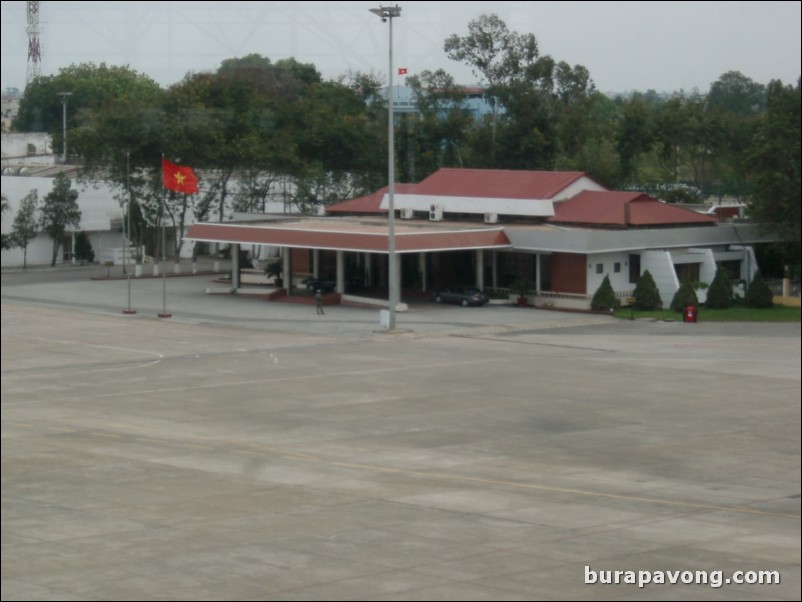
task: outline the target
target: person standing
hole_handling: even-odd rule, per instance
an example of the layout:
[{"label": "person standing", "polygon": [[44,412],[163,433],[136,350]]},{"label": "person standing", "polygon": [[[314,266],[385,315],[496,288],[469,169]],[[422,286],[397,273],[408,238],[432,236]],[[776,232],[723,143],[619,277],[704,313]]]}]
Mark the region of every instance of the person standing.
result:
[{"label": "person standing", "polygon": [[325,315],[323,308],[323,300],[322,293],[321,289],[317,289],[315,297],[316,303],[317,315]]}]

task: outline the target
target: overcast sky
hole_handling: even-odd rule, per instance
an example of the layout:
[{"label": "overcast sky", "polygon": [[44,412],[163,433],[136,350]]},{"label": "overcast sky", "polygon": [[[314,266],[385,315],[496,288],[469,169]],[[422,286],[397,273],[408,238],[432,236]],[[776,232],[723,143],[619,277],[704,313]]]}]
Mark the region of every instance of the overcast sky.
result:
[{"label": "overcast sky", "polygon": [[[403,16],[394,22],[396,66],[405,66],[410,74],[442,68],[464,85],[479,82],[469,68],[446,58],[442,43],[451,34],[465,35],[469,21],[486,12],[496,12],[513,31],[536,34],[541,54],[549,54],[556,60],[586,66],[601,92],[706,90],[724,72],[737,70],[763,84],[775,79],[795,84],[801,73],[800,2],[470,2],[398,1]],[[352,71],[372,72],[386,79],[388,27],[367,10],[380,5],[381,1],[303,2],[185,2],[181,1],[77,2],[44,0],[40,2],[42,73],[48,76],[73,63],[88,62],[130,66],[166,86],[180,81],[188,72],[215,70],[223,59],[257,53],[274,60],[290,57],[314,64],[326,79],[333,79]],[[0,87],[25,87],[27,56],[26,10],[24,1],[2,1],[2,66]]]}]

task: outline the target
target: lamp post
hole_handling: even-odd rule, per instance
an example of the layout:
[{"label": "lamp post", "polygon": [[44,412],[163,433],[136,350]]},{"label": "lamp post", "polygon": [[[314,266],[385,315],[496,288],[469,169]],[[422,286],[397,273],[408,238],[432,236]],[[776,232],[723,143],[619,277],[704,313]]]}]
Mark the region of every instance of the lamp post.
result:
[{"label": "lamp post", "polygon": [[389,283],[389,319],[388,330],[394,330],[396,322],[396,307],[399,301],[398,267],[396,262],[394,222],[395,218],[394,196],[395,192],[394,157],[394,126],[393,121],[394,117],[393,80],[393,18],[400,17],[401,8],[397,6],[391,7],[382,7],[370,9],[370,12],[380,17],[383,22],[389,22],[389,51],[388,92],[387,96],[388,102],[388,179],[389,183],[388,196],[388,257],[389,271],[388,275]]},{"label": "lamp post", "polygon": [[68,98],[73,94],[70,92],[61,92],[57,94],[61,97],[63,108],[63,157],[62,162],[66,165],[67,159],[67,108]]}]

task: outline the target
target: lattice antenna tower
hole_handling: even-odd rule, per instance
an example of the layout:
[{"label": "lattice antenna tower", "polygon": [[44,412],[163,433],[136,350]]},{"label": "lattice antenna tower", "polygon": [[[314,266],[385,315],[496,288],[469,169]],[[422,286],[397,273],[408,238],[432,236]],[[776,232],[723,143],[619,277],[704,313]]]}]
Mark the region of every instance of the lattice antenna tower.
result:
[{"label": "lattice antenna tower", "polygon": [[26,85],[41,75],[41,50],[39,36],[41,29],[39,23],[39,14],[40,2],[35,0],[26,1],[27,8],[28,57],[27,64]]}]

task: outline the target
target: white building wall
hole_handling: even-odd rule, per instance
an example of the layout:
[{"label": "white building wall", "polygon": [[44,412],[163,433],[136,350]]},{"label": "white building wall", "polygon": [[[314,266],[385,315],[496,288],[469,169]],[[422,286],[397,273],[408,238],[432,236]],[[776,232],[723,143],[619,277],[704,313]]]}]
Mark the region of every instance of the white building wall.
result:
[{"label": "white building wall", "polygon": [[[709,285],[713,282],[716,273],[717,267],[713,250],[709,248],[704,249],[696,248],[689,251],[700,257],[700,281]],[[707,299],[707,289],[696,289],[697,300],[701,303],[706,303]]]},{"label": "white building wall", "polygon": [[641,273],[648,270],[652,276],[658,289],[664,307],[668,307],[675,294],[679,288],[679,282],[674,267],[670,252],[662,250],[649,250],[641,253]]},{"label": "white building wall", "polygon": [[733,251],[737,251],[741,253],[741,271],[740,278],[748,282],[752,281],[756,275],[759,269],[753,247],[751,246],[731,245],[730,248]]},{"label": "white building wall", "polygon": [[[588,255],[587,282],[587,293],[591,296],[596,292],[606,276],[608,276],[613,289],[616,293],[624,293],[634,290],[634,285],[629,282],[628,254],[620,253],[602,253],[596,254]],[[601,265],[602,273],[597,273],[597,265]],[[615,272],[617,266],[619,271]]]},{"label": "white building wall", "polygon": [[584,191],[606,191],[608,189],[587,176],[583,176],[550,199],[555,202],[566,200],[571,198]]},{"label": "white building wall", "polygon": [[[73,179],[72,187],[79,192],[77,202],[81,211],[81,221],[76,231],[84,230],[88,234],[97,258],[101,249],[112,246],[117,247],[122,246],[122,236],[120,232],[111,230],[111,222],[122,218],[123,212],[110,187],[106,183],[96,182],[90,185],[82,185]],[[36,189],[40,204],[53,187],[54,177],[1,176],[2,192],[9,201],[10,209],[2,217],[2,234],[9,235],[13,228],[13,222],[21,201],[31,190]],[[50,264],[52,251],[52,239],[45,235],[39,235],[28,245],[28,265]],[[2,267],[15,267],[22,266],[23,254],[21,249],[2,250],[1,261]],[[61,247],[57,261],[61,262],[64,249]]]},{"label": "white building wall", "polygon": [[39,163],[50,164],[54,162],[50,135],[46,133],[2,133],[2,138],[0,146],[3,162],[2,168],[8,167],[16,171],[22,166],[14,160],[24,158],[26,164],[32,161]]}]

